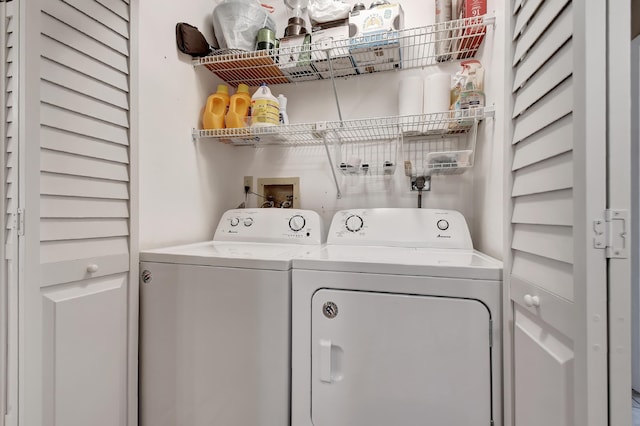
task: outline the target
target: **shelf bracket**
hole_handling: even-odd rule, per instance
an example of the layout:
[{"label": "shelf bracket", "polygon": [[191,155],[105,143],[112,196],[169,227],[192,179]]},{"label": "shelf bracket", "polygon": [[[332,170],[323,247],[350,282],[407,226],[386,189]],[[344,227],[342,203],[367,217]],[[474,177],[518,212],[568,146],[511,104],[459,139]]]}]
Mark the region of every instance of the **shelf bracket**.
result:
[{"label": "shelf bracket", "polygon": [[322,138],[330,168],[334,181],[336,188],[336,198],[341,200],[342,196],[335,169],[333,161],[330,152],[328,144],[327,137],[328,131],[327,133],[326,123],[322,122],[318,122],[320,123],[316,123],[316,130],[322,133],[323,137]]},{"label": "shelf bracket", "polygon": [[321,49],[325,51],[326,56],[332,83],[333,90],[337,108],[339,119],[342,124],[343,118],[341,110],[340,105],[338,94],[336,86],[335,78],[331,56],[331,49],[333,46],[332,40],[323,40],[321,43]]},{"label": "shelf bracket", "polygon": [[485,14],[483,17],[483,24],[495,28],[496,24],[496,19],[495,14],[491,13],[489,14]]}]

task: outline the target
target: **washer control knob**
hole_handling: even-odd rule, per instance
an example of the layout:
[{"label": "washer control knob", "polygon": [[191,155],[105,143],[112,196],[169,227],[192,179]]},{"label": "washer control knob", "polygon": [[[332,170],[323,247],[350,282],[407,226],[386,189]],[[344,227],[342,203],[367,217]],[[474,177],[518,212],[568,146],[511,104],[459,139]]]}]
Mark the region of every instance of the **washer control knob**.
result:
[{"label": "washer control knob", "polygon": [[245,227],[248,227],[252,225],[254,221],[251,217],[247,217],[249,218],[245,218],[243,223]]},{"label": "washer control knob", "polygon": [[301,215],[295,215],[290,218],[289,222],[289,226],[292,231],[296,232],[301,230],[305,227],[306,223],[306,222],[305,218]]},{"label": "washer control knob", "polygon": [[230,223],[231,226],[234,227],[238,225],[239,223],[239,218],[235,217],[233,218],[231,218]]},{"label": "washer control knob", "polygon": [[439,230],[444,231],[448,229],[449,227],[449,223],[447,220],[441,219],[437,221],[437,226]]},{"label": "washer control knob", "polygon": [[358,232],[363,226],[363,220],[360,216],[356,215],[351,215],[346,219],[345,223],[346,229],[351,232]]}]

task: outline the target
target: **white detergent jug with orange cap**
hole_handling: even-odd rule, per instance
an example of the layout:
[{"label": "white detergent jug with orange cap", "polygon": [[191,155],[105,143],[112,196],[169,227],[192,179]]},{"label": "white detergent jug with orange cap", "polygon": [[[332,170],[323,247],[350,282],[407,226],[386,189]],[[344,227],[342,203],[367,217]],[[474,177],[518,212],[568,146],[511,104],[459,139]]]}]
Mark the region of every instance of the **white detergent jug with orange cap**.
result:
[{"label": "white detergent jug with orange cap", "polygon": [[276,97],[272,95],[270,90],[264,82],[261,85],[254,94],[251,99],[251,127],[256,127],[273,126],[278,125],[280,121],[279,112],[279,103]]}]

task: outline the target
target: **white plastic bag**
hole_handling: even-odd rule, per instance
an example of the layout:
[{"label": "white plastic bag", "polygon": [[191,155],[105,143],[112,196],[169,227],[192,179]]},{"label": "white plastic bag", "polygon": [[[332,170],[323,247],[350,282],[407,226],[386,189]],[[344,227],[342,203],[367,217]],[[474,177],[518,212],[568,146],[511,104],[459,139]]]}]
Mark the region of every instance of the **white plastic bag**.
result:
[{"label": "white plastic bag", "polygon": [[262,28],[267,27],[276,33],[276,26],[275,22],[269,15],[269,11],[254,0],[224,0],[214,8],[212,20],[215,35],[221,48],[234,49],[239,49],[247,51],[253,51],[256,47],[256,39],[258,31]]},{"label": "white plastic bag", "polygon": [[351,6],[339,0],[313,0],[308,8],[309,19],[314,22],[321,23],[347,18],[350,10]]}]

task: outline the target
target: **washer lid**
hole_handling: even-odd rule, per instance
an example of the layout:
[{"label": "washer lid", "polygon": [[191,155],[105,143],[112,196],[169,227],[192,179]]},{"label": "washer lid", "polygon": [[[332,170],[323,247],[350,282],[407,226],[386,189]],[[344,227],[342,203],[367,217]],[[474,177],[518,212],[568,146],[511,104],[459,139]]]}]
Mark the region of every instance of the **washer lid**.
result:
[{"label": "washer lid", "polygon": [[474,279],[502,280],[502,263],[481,253],[474,250],[432,249],[398,247],[348,246],[328,245],[321,249],[302,254],[293,260],[293,268],[298,269],[381,274],[408,275]]},{"label": "washer lid", "polygon": [[287,270],[291,269],[291,258],[305,253],[311,250],[309,246],[294,244],[239,243],[233,242],[216,242],[208,241],[192,244],[145,251],[140,253],[140,261],[180,264],[256,269]]}]

